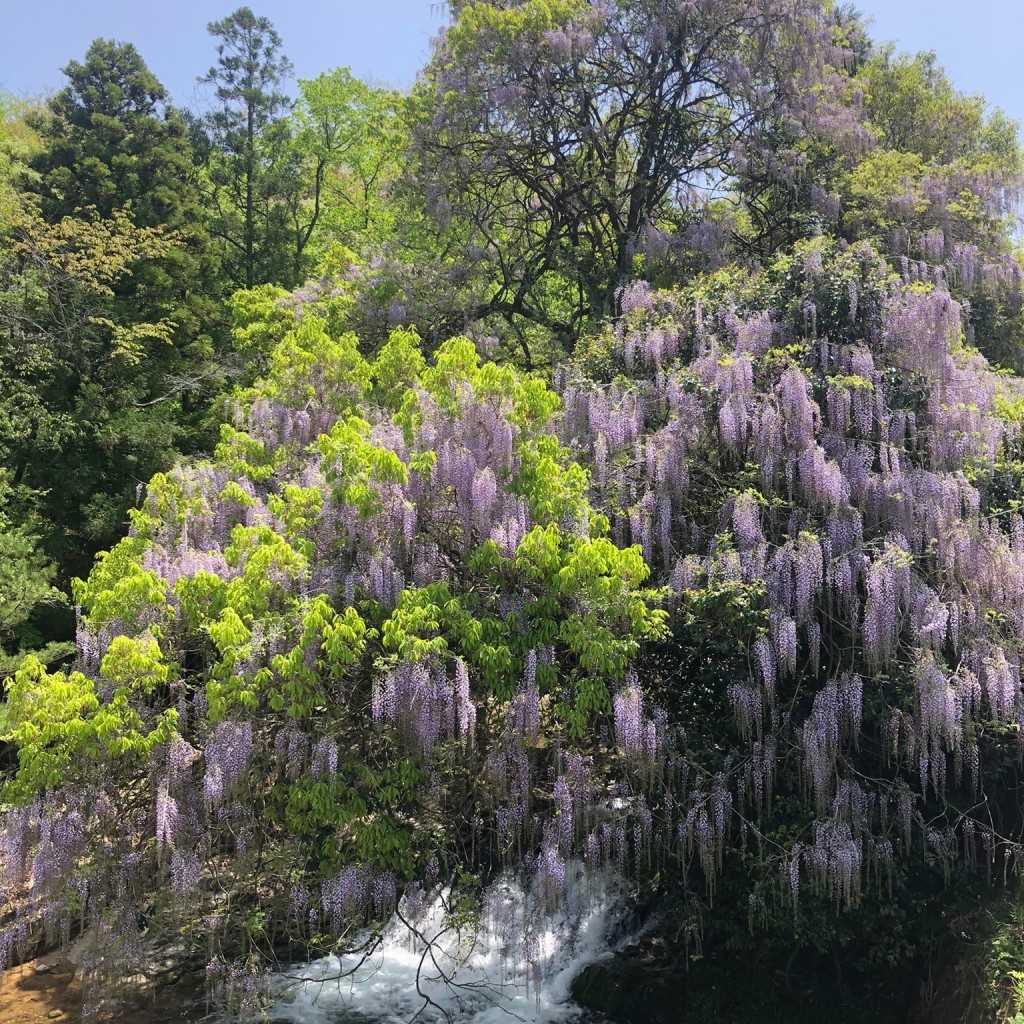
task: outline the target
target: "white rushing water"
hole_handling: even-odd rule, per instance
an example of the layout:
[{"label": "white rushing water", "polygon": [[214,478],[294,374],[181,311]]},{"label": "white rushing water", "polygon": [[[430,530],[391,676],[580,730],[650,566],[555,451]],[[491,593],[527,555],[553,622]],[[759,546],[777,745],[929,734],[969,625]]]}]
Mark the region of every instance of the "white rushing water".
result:
[{"label": "white rushing water", "polygon": [[566,901],[557,909],[549,911],[539,893],[507,877],[494,884],[482,895],[482,911],[474,926],[454,927],[446,890],[418,913],[405,900],[396,915],[369,956],[332,957],[295,967],[274,977],[276,1001],[270,1019],[305,1024],[335,1024],[342,1021],[406,1022],[413,1019],[430,1022],[449,1020],[454,1024],[506,1024],[519,1021],[540,1024],[573,1020],[582,1012],[570,1001],[571,982],[588,964],[610,956],[637,936],[626,931],[623,922],[632,920],[627,886],[619,879],[604,875],[591,879],[580,865],[568,865]]}]

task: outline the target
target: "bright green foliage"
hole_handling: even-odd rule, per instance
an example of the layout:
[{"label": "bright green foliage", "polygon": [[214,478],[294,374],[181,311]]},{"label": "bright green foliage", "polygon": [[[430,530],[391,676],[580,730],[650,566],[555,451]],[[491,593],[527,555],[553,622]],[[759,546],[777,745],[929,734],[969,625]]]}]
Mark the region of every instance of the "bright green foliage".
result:
[{"label": "bright green foliage", "polygon": [[[118,549],[124,546],[123,542],[109,553],[101,552],[98,558],[99,571],[90,575],[90,585],[87,590],[79,581],[75,581],[75,596],[96,623],[107,624],[116,620],[133,621],[144,612],[155,609],[162,615],[167,590],[155,572],[144,569],[134,561],[120,561]],[[110,569],[117,573],[111,579]]]},{"label": "bright green foliage", "polygon": [[[106,629],[124,633],[109,646],[99,673],[116,691],[110,710],[80,673],[57,679],[55,689],[75,688],[79,717],[116,736],[116,751],[140,755],[166,738],[173,723],[169,692],[193,694],[180,735],[197,747],[217,727],[246,722],[254,737],[250,798],[256,808],[253,825],[276,850],[268,863],[284,875],[303,867],[318,878],[346,864],[365,863],[412,878],[430,856],[454,856],[460,841],[455,821],[417,783],[446,763],[443,752],[456,738],[470,760],[451,772],[451,798],[463,812],[491,806],[491,791],[473,767],[488,751],[488,730],[417,741],[406,719],[385,720],[369,710],[393,673],[466,669],[470,700],[484,716],[510,702],[531,661],[543,708],[546,742],[580,743],[611,715],[613,693],[646,641],[664,636],[666,617],[644,586],[649,571],[638,548],[620,549],[607,538],[608,522],[588,504],[589,477],[550,431],[560,402],[541,380],[480,360],[471,341],[456,337],[425,359],[416,333],[397,328],[371,361],[362,355],[353,334],[331,332],[331,318],[308,314],[287,325],[270,290],[237,299],[244,334],[266,351],[264,376],[234,394],[214,461],[153,476],[129,537],[101,556],[88,580],[75,584],[86,638]],[[468,500],[457,479],[442,477],[439,450],[456,441],[476,442],[468,430],[475,417],[493,423],[492,485],[520,508],[525,534],[499,543],[480,525],[452,517],[453,502]],[[56,780],[72,764],[99,765],[94,726],[68,733],[53,764],[24,703],[12,703],[11,729],[23,754],[15,790],[21,799]],[[378,589],[362,560],[392,549],[408,515],[419,517],[411,536],[434,544],[435,580],[406,584],[391,596]],[[335,743],[338,768],[330,778],[293,777],[275,767],[274,738],[301,734]],[[362,572],[355,583],[312,584],[325,564],[339,558]],[[128,712],[139,700],[162,711],[157,731],[144,734]],[[18,677],[20,690],[50,684],[29,662]],[[558,658],[536,663],[537,650],[559,651]]]},{"label": "bright green foliage", "polygon": [[370,423],[356,416],[335,424],[329,435],[322,435],[317,444],[317,449],[324,459],[326,481],[333,486],[335,499],[354,508],[359,516],[367,517],[381,511],[377,488],[379,482],[404,484],[408,477],[406,466],[393,451],[373,444],[369,439]]},{"label": "bright green foliage", "polygon": [[251,394],[289,403],[298,407],[315,400],[328,403],[332,411],[340,413],[353,407],[363,396],[370,380],[370,367],[359,351],[358,339],[351,332],[332,337],[328,332],[328,326],[318,318],[311,317],[302,321],[286,334],[273,352],[266,377],[257,385]]},{"label": "bright green foliage", "polygon": [[255,376],[266,370],[265,361],[294,323],[294,317],[291,311],[285,307],[282,301],[288,294],[284,289],[276,285],[269,284],[250,289],[241,289],[234,292],[228,301],[231,318],[231,336],[233,349],[245,359],[249,371]]},{"label": "bright green foliage", "polygon": [[30,166],[32,159],[39,151],[43,143],[26,121],[34,111],[33,106],[0,92],[0,231],[4,231],[18,214],[21,204],[18,190],[33,180],[34,176]]},{"label": "bright green foliage", "polygon": [[168,708],[147,728],[128,699],[134,689],[146,693],[169,676],[155,640],[140,643],[119,637],[105,657],[101,671],[104,681],[115,688],[111,698],[100,700],[93,680],[79,672],[50,674],[36,658],[28,657],[8,685],[6,716],[9,728],[5,738],[17,745],[19,765],[16,777],[5,785],[1,795],[5,801],[22,801],[45,788],[69,785],[98,771],[126,772],[114,762],[124,760],[136,771],[157,745],[166,743],[174,731],[177,713]]},{"label": "bright green foliage", "polygon": [[263,482],[270,478],[277,467],[274,458],[268,454],[264,446],[244,432],[236,430],[228,424],[221,424],[220,442],[215,450],[215,456],[226,463],[232,471],[254,482]]},{"label": "bright green foliage", "polygon": [[395,329],[378,352],[373,364],[373,377],[374,397],[381,405],[391,408],[398,408],[404,396],[422,376],[427,366],[421,350],[418,336],[412,331]]},{"label": "bright green foliage", "polygon": [[[664,633],[665,613],[650,608],[640,587],[649,573],[637,548],[621,550],[603,538],[592,540],[565,534],[554,522],[545,527],[536,527],[522,539],[512,560],[503,559],[492,544],[485,544],[468,564],[478,581],[465,596],[457,597],[443,583],[404,593],[393,613],[380,625],[383,648],[401,660],[422,661],[456,652],[478,671],[501,700],[514,696],[520,672],[529,651],[556,641],[564,645],[570,660],[565,667],[573,686],[555,671],[537,672],[542,691],[554,695],[554,710],[572,738],[579,739],[595,716],[611,712],[610,682],[621,678],[639,651],[639,642],[660,637]],[[499,616],[487,588],[512,571],[525,577],[530,596],[520,613]]]},{"label": "bright green foliage", "polygon": [[917,154],[926,162],[949,164],[957,160],[986,161],[992,166],[1012,170],[1020,166],[1021,155],[1015,127],[999,110],[989,113],[984,98],[959,93],[931,51],[911,55],[897,53],[892,43],[880,47],[859,71],[868,88],[867,117],[879,136],[880,145],[886,150]]},{"label": "bright green foliage", "polygon": [[401,156],[409,142],[400,114],[404,101],[398,92],[373,86],[352,76],[348,68],[339,68],[310,80],[299,81],[300,97],[290,119],[288,149],[301,185],[289,198],[292,208],[296,251],[306,265],[333,242],[356,250],[395,235],[399,205],[385,200],[386,191],[402,173]]}]

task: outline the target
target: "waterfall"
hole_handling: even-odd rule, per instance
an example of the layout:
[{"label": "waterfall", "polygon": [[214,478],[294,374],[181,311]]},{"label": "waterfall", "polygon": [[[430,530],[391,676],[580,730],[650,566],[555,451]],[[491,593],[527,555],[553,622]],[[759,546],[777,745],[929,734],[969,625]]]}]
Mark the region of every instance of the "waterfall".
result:
[{"label": "waterfall", "polygon": [[632,913],[629,887],[621,877],[606,873],[591,876],[580,862],[567,864],[564,898],[553,907],[549,892],[536,882],[529,884],[507,874],[485,889],[473,915],[453,906],[451,889],[438,891],[432,902],[403,900],[389,924],[365,952],[296,965],[272,978],[276,1000],[270,1019],[298,1024],[334,1024],[341,1021],[405,1022],[411,1020],[457,1024],[500,1024],[578,1020],[582,1012],[570,999],[571,982],[589,964],[609,956],[636,938],[639,930]]}]

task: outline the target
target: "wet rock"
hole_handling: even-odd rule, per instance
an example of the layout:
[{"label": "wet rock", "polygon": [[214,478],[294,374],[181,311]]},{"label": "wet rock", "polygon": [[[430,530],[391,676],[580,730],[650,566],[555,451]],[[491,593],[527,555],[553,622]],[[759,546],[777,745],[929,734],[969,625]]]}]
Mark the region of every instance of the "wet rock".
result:
[{"label": "wet rock", "polygon": [[581,1007],[599,1012],[619,1024],[679,1024],[684,1018],[681,986],[673,970],[663,964],[652,963],[649,958],[638,956],[621,956],[590,965],[575,980],[572,987],[572,997]]}]

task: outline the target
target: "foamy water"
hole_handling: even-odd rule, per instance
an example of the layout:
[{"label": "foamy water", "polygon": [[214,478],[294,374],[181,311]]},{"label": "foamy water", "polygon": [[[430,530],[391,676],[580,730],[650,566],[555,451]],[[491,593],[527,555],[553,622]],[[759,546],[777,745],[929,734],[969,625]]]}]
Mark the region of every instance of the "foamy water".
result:
[{"label": "foamy water", "polygon": [[500,879],[482,895],[482,912],[474,925],[455,926],[448,908],[449,891],[441,891],[432,904],[418,911],[404,902],[369,956],[334,956],[297,966],[273,978],[276,1000],[270,1019],[298,1024],[335,1024],[340,1021],[408,1022],[414,1015],[418,1021],[449,1021],[453,1024],[504,1024],[519,1021],[543,1024],[579,1019],[581,1011],[570,999],[571,982],[589,964],[608,957],[636,937],[623,923],[632,920],[628,889],[621,879],[605,875],[591,879],[580,865],[569,865],[566,899],[557,910],[548,909],[542,895],[510,878]]}]

